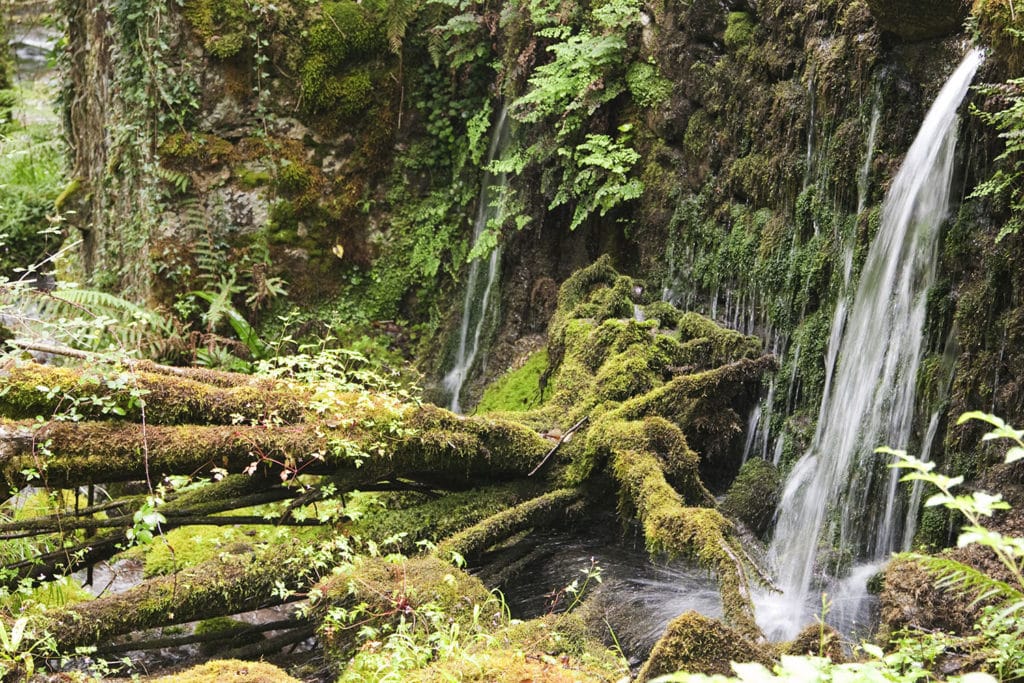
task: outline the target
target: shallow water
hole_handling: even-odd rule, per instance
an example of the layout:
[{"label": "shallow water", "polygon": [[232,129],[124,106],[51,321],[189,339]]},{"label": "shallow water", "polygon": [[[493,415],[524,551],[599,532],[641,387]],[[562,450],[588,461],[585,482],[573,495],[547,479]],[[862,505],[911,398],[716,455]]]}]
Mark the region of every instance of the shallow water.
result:
[{"label": "shallow water", "polygon": [[532,535],[522,542],[532,547],[538,559],[502,588],[514,617],[525,619],[563,610],[575,600],[572,595],[561,595],[556,603],[555,596],[576,579],[582,584],[593,566],[600,569],[601,582],[592,581],[587,588],[588,612],[602,615],[608,629],[605,640],[610,643],[615,640],[633,665],[644,659],[671,620],[690,609],[714,618],[722,617],[722,604],[716,581],[705,571],[683,561],[663,562],[651,561],[640,540],[595,531],[578,536],[567,532]]}]

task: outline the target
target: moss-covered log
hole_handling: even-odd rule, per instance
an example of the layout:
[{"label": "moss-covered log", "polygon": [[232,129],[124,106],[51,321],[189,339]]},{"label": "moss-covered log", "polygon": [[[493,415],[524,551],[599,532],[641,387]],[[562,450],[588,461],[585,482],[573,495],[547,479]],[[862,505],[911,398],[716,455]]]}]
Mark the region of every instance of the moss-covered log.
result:
[{"label": "moss-covered log", "polygon": [[[5,564],[0,579],[0,585],[12,590],[27,578],[37,582],[49,581],[110,559],[131,543],[129,531],[134,525],[134,516],[127,517],[117,530],[90,537],[82,541],[65,543],[56,550]],[[166,519],[160,526],[160,531],[164,532],[189,524],[187,515],[210,515],[225,511],[292,498],[297,494],[295,490],[269,484],[261,477],[250,477],[242,475],[232,475],[221,481],[196,490],[189,491],[169,501],[159,509]],[[20,526],[42,523],[52,524],[52,517],[25,521]],[[60,533],[66,533],[66,528],[61,527]],[[12,523],[12,527],[18,528],[18,523]],[[51,528],[46,527],[42,534]]]},{"label": "moss-covered log", "polygon": [[466,529],[451,536],[437,547],[436,552],[441,559],[457,555],[467,559],[473,559],[489,547],[512,536],[521,531],[539,526],[549,526],[554,522],[564,523],[581,515],[584,504],[582,492],[576,489],[558,489],[497,513]]},{"label": "moss-covered log", "polygon": [[297,542],[270,546],[256,553],[227,554],[172,575],[149,579],[127,591],[53,611],[48,614],[46,627],[62,652],[71,652],[78,647],[95,645],[116,637],[156,626],[182,623],[257,609],[280,601],[280,586],[293,590],[305,590],[317,580],[316,568],[332,561],[326,554],[314,562]]},{"label": "moss-covered log", "polygon": [[119,416],[127,420],[138,421],[143,419],[150,424],[232,424],[255,421],[297,422],[312,411],[308,404],[313,392],[306,388],[267,378],[262,379],[241,375],[245,379],[224,387],[191,377],[152,372],[134,368],[121,369],[94,365],[87,368],[58,367],[22,361],[7,365],[0,374],[4,389],[0,397],[0,413],[12,419],[48,418],[60,414],[74,415],[78,419],[93,420]]},{"label": "moss-covered log", "polygon": [[762,580],[755,566],[741,546],[730,523],[713,507],[687,507],[678,492],[669,485],[656,458],[648,453],[626,450],[614,454],[611,466],[625,501],[635,512],[642,525],[648,549],[652,552],[674,556],[692,556],[703,566],[713,571],[717,577],[722,595],[725,619],[740,631],[754,638],[761,636],[755,620],[750,592],[751,583]]},{"label": "moss-covered log", "polygon": [[409,409],[403,427],[393,421],[374,421],[373,410],[354,408],[353,425],[321,428],[314,425],[270,426],[168,426],[115,422],[88,423],[50,422],[40,427],[35,423],[0,420],[0,486],[19,488],[37,474],[47,485],[63,488],[85,484],[136,480],[168,475],[190,475],[215,467],[239,472],[253,465],[279,474],[349,474],[352,487],[384,478],[402,476],[448,487],[526,475],[550,448],[549,443],[529,429],[510,422],[481,418],[463,418],[428,405]]}]

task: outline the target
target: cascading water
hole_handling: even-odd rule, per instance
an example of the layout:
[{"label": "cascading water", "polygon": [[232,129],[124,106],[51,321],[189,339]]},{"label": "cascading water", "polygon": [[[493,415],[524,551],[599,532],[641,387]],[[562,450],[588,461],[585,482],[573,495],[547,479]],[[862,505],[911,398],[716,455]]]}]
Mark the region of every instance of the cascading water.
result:
[{"label": "cascading water", "polygon": [[[476,258],[470,264],[466,287],[457,348],[453,366],[443,379],[443,386],[449,397],[449,410],[461,413],[460,395],[467,376],[476,359],[493,289],[498,277],[501,250],[496,246],[491,251],[486,261],[487,267],[485,277],[481,279],[482,258]],[[474,246],[490,222],[500,217],[501,201],[507,181],[507,174],[502,173],[495,175],[485,170],[478,201],[473,232]],[[509,125],[507,107],[502,107],[493,128],[485,169],[500,156],[507,144]]]},{"label": "cascading water", "polygon": [[[898,472],[885,473],[885,465],[872,451],[879,445],[905,446],[910,436],[926,306],[926,294],[933,281],[939,228],[947,215],[959,106],[982,59],[981,51],[971,50],[940,91],[884,200],[881,226],[870,250],[848,315],[841,335],[836,333],[838,365],[823,399],[811,448],[793,468],[778,508],[776,528],[768,556],[782,592],[758,597],[758,619],[770,638],[791,638],[820,608],[815,598],[819,589],[848,596],[850,604],[841,604],[844,621],[855,618],[864,587],[845,586],[856,578],[861,585],[870,564],[882,561],[900,545],[904,508],[897,496]],[[853,562],[847,580],[834,579]]]}]

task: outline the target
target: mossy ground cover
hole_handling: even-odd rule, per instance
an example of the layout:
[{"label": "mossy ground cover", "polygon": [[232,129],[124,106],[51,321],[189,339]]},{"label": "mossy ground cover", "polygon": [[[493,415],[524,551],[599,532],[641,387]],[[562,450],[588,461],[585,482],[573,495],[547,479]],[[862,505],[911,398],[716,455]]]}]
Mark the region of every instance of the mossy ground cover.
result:
[{"label": "mossy ground cover", "polygon": [[504,374],[488,386],[476,408],[476,412],[524,411],[541,405],[544,399],[541,379],[548,367],[548,356],[545,348],[530,355],[520,367]]}]

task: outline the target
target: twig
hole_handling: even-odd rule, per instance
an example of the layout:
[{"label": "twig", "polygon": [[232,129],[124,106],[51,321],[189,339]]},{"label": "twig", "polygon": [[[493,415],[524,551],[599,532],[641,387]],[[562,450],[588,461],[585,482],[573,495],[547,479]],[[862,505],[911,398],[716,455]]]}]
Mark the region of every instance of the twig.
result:
[{"label": "twig", "polygon": [[548,452],[538,464],[527,476],[532,476],[538,472],[555,453],[563,443],[567,441],[571,435],[585,424],[589,419],[589,414],[581,419],[561,436],[558,442]]}]

